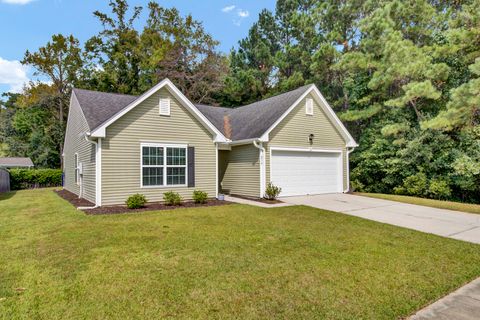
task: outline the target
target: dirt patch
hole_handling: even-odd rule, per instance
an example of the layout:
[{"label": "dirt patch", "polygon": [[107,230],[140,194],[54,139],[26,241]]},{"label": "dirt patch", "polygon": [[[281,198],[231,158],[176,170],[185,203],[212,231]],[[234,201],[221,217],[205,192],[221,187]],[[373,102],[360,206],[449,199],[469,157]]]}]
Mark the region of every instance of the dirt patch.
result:
[{"label": "dirt patch", "polygon": [[[110,206],[106,206],[98,207],[93,209],[83,210],[86,214],[92,215],[113,214],[132,213],[148,211],[169,210],[183,208],[206,207],[227,205],[233,203],[228,201],[220,201],[216,199],[208,199],[205,204],[198,204],[191,201],[187,201],[178,206],[168,206],[162,203],[158,202],[147,203],[144,208],[136,209],[128,209],[125,205]],[[66,190],[54,190],[58,195],[69,202],[76,207],[81,206],[94,206],[94,204],[84,199],[79,199],[78,196]]]},{"label": "dirt patch", "polygon": [[240,198],[253,201],[269,204],[277,204],[282,203],[284,202],[277,199],[275,200],[270,200],[263,198],[248,197],[239,195],[232,194],[232,197]]},{"label": "dirt patch", "polygon": [[55,194],[56,193],[62,198],[66,200],[76,207],[92,207],[96,204],[94,204],[87,200],[82,198],[79,198],[78,195],[64,189],[60,189],[62,190],[54,190]]}]

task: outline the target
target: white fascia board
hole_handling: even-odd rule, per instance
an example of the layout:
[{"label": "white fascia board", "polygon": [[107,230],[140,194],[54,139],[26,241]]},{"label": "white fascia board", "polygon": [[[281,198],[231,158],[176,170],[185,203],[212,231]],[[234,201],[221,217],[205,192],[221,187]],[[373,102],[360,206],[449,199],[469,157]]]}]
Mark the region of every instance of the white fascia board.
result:
[{"label": "white fascia board", "polygon": [[192,104],[168,78],[166,78],[139,97],[134,101],[113,116],[92,132],[92,137],[106,137],[106,128],[128,112],[151,96],[163,87],[167,88],[171,94],[175,96],[194,116],[198,120],[203,124],[204,124],[209,131],[215,135],[214,141],[219,142],[226,142],[228,141],[219,130],[215,128],[211,122]]},{"label": "white fascia board", "polygon": [[294,108],[309,94],[313,92],[314,93],[314,97],[319,105],[325,110],[328,117],[339,130],[346,140],[346,147],[354,147],[358,146],[358,145],[330,106],[316,86],[312,85],[306,92],[299,97],[275,123],[260,137],[260,141],[269,141],[269,135],[272,130],[279,125]]},{"label": "white fascia board", "polygon": [[254,142],[255,141],[259,141],[259,139],[257,138],[252,138],[250,139],[246,139],[231,141],[227,144],[234,146],[237,145],[241,145],[250,144]]}]

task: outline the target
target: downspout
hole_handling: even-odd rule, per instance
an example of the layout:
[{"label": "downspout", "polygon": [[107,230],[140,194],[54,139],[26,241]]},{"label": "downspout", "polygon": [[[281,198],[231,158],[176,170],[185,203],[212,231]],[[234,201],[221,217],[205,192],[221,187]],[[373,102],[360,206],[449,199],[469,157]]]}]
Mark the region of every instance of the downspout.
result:
[{"label": "downspout", "polygon": [[[86,141],[93,144],[95,147],[96,155],[98,151],[98,146],[97,142],[89,139],[87,134],[84,135]],[[78,210],[85,210],[94,209],[100,206],[97,204],[94,205],[96,206],[88,207],[77,207]],[[83,175],[82,173],[81,182],[80,189],[81,189],[80,193],[82,196],[83,186]],[[96,161],[98,160],[96,159],[95,159]],[[97,189],[96,192],[98,192]]]},{"label": "downspout", "polygon": [[264,197],[265,191],[266,178],[265,165],[265,148],[263,147],[263,143],[259,140],[254,140],[253,143],[255,147],[259,149],[260,173],[260,198]]},{"label": "downspout", "polygon": [[347,160],[346,158],[347,166],[347,188],[345,192],[344,190],[344,193],[348,193],[350,190],[350,176],[349,161],[349,157],[350,153],[354,151],[355,147],[349,147],[351,148],[347,148]]}]

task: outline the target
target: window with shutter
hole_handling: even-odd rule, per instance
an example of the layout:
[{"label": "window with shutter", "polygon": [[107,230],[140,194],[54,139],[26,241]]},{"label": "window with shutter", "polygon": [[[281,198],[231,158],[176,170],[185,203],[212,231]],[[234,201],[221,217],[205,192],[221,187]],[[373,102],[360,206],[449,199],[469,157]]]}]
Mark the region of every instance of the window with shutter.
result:
[{"label": "window with shutter", "polygon": [[309,115],[313,115],[313,100],[314,99],[308,98],[306,100],[306,114]]},{"label": "window with shutter", "polygon": [[166,98],[162,98],[160,99],[159,108],[159,113],[160,115],[164,115],[169,116],[170,114],[170,99]]},{"label": "window with shutter", "polygon": [[190,172],[187,172],[187,147],[183,145],[166,145],[147,143],[141,143],[141,187],[177,186],[186,186]]}]

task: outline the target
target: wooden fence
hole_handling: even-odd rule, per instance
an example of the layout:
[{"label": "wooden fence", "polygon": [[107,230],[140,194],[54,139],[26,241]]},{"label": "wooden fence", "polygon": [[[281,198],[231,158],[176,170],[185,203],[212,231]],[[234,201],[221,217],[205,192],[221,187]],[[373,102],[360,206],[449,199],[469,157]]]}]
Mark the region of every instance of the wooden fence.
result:
[{"label": "wooden fence", "polygon": [[3,169],[0,169],[0,193],[2,192],[6,192],[10,191],[10,176],[7,170]]}]

